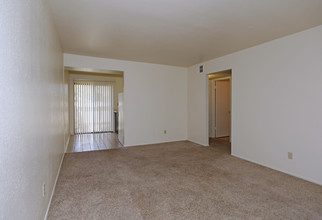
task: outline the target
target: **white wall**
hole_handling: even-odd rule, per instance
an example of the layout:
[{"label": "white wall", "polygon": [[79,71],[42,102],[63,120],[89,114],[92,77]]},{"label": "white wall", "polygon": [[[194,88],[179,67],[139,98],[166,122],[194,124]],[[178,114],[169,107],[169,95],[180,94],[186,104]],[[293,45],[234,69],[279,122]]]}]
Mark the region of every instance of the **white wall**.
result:
[{"label": "white wall", "polygon": [[[211,73],[232,68],[232,154],[239,157],[303,178],[316,183],[322,184],[322,174],[321,170],[322,164],[322,119],[321,115],[322,109],[322,25],[314,28],[257,46],[226,56],[206,62],[204,67],[206,73]],[[197,66],[189,67],[188,80],[188,136],[189,140],[206,145],[208,144],[207,136],[208,132],[207,93],[206,74],[196,74]],[[287,152],[293,152],[293,160],[287,160]]]},{"label": "white wall", "polygon": [[187,120],[188,126],[188,140],[202,145],[209,146],[209,132],[208,134],[209,127],[208,125],[209,121],[208,119],[209,117],[208,100],[209,101],[207,93],[209,93],[208,86],[208,79],[206,74],[199,74],[198,72],[199,68],[196,66],[188,68],[188,122]]},{"label": "white wall", "polygon": [[118,94],[123,92],[123,76],[115,77],[107,75],[105,76],[101,75],[101,76],[94,75],[90,75],[90,73],[87,74],[69,74],[69,100],[69,105],[70,113],[69,111],[70,125],[70,134],[74,134],[74,105],[73,98],[74,100],[73,87],[73,81],[76,80],[89,80],[106,81],[113,82],[113,107],[114,111],[118,111]]},{"label": "white wall", "polygon": [[[124,72],[124,116],[125,146],[167,142],[187,139],[187,68],[153,64],[100,58],[91,57],[68,54],[64,54],[64,65],[72,67],[97,69],[100,70],[115,70]],[[162,133],[167,129],[167,134]]]},{"label": "white wall", "polygon": [[[1,106],[0,111],[1,118],[0,127],[0,150],[0,219],[43,219],[45,215],[55,180],[64,151],[64,132],[66,128],[63,115],[64,103],[63,99],[64,94],[63,75],[62,68],[63,58],[58,38],[46,4],[41,0],[10,0],[1,2],[0,13],[0,99]],[[42,197],[42,183],[46,183],[46,196]]]}]

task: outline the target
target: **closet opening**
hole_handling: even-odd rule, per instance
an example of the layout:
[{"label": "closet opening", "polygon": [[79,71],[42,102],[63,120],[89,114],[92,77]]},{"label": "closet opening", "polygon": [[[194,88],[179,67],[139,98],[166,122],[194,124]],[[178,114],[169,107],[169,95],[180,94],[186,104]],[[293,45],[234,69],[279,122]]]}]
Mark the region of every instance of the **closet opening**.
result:
[{"label": "closet opening", "polygon": [[231,153],[230,145],[231,137],[231,90],[232,70],[226,70],[220,72],[212,73],[208,75],[209,102],[208,104],[209,110],[209,142],[210,146],[218,147],[230,153]]}]

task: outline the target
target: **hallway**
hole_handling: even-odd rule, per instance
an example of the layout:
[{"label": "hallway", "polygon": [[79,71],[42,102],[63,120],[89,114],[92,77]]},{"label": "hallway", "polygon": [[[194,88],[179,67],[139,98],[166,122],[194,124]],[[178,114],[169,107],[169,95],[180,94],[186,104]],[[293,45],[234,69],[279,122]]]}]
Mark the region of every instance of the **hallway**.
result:
[{"label": "hallway", "polygon": [[94,133],[92,134],[83,134],[71,135],[68,147],[66,153],[81,152],[94,151],[111,149],[123,147],[120,143],[118,139],[118,134],[116,133]]},{"label": "hallway", "polygon": [[222,152],[220,153],[231,155],[231,143],[229,139],[229,137],[222,137],[220,138],[209,138],[209,146],[214,148],[216,150]]}]

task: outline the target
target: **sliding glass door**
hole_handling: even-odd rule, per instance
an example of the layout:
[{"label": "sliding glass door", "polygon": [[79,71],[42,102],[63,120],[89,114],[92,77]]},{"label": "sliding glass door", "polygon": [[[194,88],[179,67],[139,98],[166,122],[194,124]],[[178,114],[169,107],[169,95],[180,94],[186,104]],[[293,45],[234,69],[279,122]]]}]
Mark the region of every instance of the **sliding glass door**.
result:
[{"label": "sliding glass door", "polygon": [[114,130],[113,109],[113,82],[91,81],[74,81],[74,123],[75,134],[89,133],[102,132],[109,132]]}]

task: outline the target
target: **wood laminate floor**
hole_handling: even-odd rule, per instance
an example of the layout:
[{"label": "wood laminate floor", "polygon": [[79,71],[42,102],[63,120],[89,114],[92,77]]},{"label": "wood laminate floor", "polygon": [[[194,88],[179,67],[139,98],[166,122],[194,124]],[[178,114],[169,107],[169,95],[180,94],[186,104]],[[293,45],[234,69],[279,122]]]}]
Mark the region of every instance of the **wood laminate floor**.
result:
[{"label": "wood laminate floor", "polygon": [[80,152],[91,151],[104,150],[123,147],[118,140],[118,134],[116,133],[96,133],[92,134],[85,134],[71,135],[70,140],[66,153]]}]

